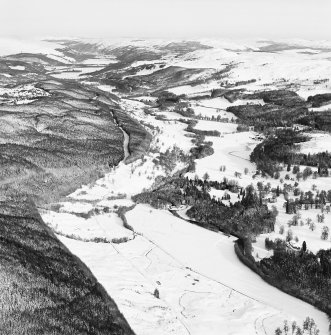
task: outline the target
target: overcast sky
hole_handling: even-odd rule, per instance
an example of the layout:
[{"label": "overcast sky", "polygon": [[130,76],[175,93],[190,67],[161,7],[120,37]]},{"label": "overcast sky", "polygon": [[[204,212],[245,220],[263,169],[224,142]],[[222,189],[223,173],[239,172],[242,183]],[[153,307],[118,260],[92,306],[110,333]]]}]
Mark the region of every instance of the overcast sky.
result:
[{"label": "overcast sky", "polygon": [[0,37],[42,37],[46,36],[63,37],[87,37],[106,38],[123,37],[183,38],[206,37],[249,38],[253,37],[264,38],[291,38],[296,37],[310,39],[326,39],[331,40],[331,0],[0,0]]}]

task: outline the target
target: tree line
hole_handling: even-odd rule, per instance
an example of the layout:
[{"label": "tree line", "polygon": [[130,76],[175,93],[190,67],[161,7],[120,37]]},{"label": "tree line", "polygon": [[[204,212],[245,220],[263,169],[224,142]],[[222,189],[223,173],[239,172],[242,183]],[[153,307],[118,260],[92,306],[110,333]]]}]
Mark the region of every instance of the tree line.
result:
[{"label": "tree line", "polygon": [[[268,135],[268,137],[261,143],[256,146],[250,156],[251,161],[256,163],[259,170],[272,176],[273,176],[281,170],[279,164],[280,163],[287,165],[287,171],[290,172],[292,164],[297,166],[292,168],[293,173],[296,173],[299,179],[304,177],[304,174],[298,175],[300,171],[299,165],[304,165],[318,168],[317,173],[320,176],[328,176],[329,174],[328,168],[331,168],[331,153],[324,152],[313,154],[306,154],[295,152],[297,145],[301,143],[309,140],[309,137],[291,129],[282,129]],[[310,169],[305,171],[305,177],[307,177],[313,173]]]}]

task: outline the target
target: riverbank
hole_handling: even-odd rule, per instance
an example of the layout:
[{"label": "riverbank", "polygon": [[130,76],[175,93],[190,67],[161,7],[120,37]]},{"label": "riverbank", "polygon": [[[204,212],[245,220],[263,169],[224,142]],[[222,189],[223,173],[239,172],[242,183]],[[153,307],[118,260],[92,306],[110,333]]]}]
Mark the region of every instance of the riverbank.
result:
[{"label": "riverbank", "polygon": [[243,248],[245,248],[245,240],[240,239],[234,243],[235,252],[238,257],[242,263],[260,276],[264,280],[269,284],[290,295],[314,306],[328,315],[330,321],[329,332],[331,334],[331,306],[326,299],[322,296],[315,295],[313,291],[303,290],[296,286],[292,283],[288,281],[274,278],[276,275],[271,268],[268,272],[267,269],[262,269],[259,263],[255,262],[254,258],[249,254],[245,253]]}]

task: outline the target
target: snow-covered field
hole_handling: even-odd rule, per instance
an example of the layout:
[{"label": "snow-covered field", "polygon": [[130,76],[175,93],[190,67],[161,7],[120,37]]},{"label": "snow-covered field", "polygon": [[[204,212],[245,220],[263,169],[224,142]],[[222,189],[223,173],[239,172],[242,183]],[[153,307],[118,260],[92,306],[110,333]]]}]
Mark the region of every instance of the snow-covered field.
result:
[{"label": "snow-covered field", "polygon": [[101,90],[108,92],[110,92],[110,93],[116,88],[115,86],[105,85],[98,85],[97,87]]},{"label": "snow-covered field", "polygon": [[328,133],[319,132],[321,133],[312,133],[306,134],[311,137],[310,141],[305,142],[301,144],[300,145],[300,152],[307,154],[309,153],[312,154],[327,151],[331,152],[331,135]]},{"label": "snow-covered field", "polygon": [[[196,171],[193,173],[188,173],[187,175],[192,178],[197,174],[201,179],[207,172],[211,180],[222,180],[224,176],[229,179],[237,180],[240,185],[245,186],[249,185],[252,181],[251,174],[256,171],[256,166],[249,161],[249,156],[253,149],[260,142],[254,139],[254,132],[242,132],[240,133],[234,133],[226,134],[222,137],[206,137],[206,140],[213,143],[214,154],[198,160],[196,160]],[[226,127],[216,129],[222,132],[226,132],[232,129],[235,124],[225,124]],[[246,167],[250,173],[245,176],[244,171]],[[220,166],[225,166],[225,171],[220,171]],[[240,173],[242,176],[235,177],[236,172]],[[222,123],[214,122],[217,125],[222,125]]]},{"label": "snow-covered field", "polygon": [[191,107],[194,111],[194,114],[197,116],[212,118],[212,117],[216,118],[219,116],[222,118],[227,118],[230,120],[235,120],[238,118],[232,113],[228,112],[218,107],[209,106],[214,104],[207,104],[212,100],[206,100],[204,101],[196,104],[192,104]]},{"label": "snow-covered field", "polygon": [[[152,294],[159,285],[144,273],[149,264],[148,253],[153,246],[149,245],[145,241],[138,237],[129,244],[131,250],[126,250],[126,243],[116,246],[112,244],[96,243],[88,243],[74,240],[59,236],[60,240],[89,267],[98,280],[112,297],[137,335],[156,335],[176,334],[180,335],[189,334],[180,319],[180,313],[176,313],[163,299],[158,299]],[[163,264],[159,264],[161,269]]]},{"label": "snow-covered field", "polygon": [[9,66],[10,69],[15,70],[24,71],[25,70],[25,66],[22,66],[19,65],[15,66]]},{"label": "snow-covered field", "polygon": [[158,148],[161,152],[165,152],[169,148],[177,146],[185,152],[188,153],[193,146],[190,138],[184,135],[188,134],[184,130],[186,129],[187,125],[174,120],[170,117],[169,120],[159,120],[155,119],[155,117],[145,113],[144,113],[143,109],[147,106],[143,103],[138,101],[130,100],[125,100],[123,99],[121,103],[122,107],[129,112],[132,116],[138,120],[146,123],[152,125],[153,128],[157,128],[160,130],[157,134],[157,137],[155,137],[153,142]]},{"label": "snow-covered field", "polygon": [[[49,212],[43,214],[44,221],[60,232],[59,238],[70,250],[84,261],[115,301],[137,335],[189,334],[193,335],[218,334],[273,335],[275,329],[285,320],[301,322],[307,316],[313,317],[322,333],[327,334],[328,321],[325,314],[305,303],[284,293],[269,285],[239,261],[234,251],[233,239],[188,223],[163,210],[156,210],[146,205],[138,205],[126,214],[128,222],[138,235],[124,228],[121,221],[114,212],[115,207],[122,205],[128,206],[132,204],[130,196],[138,193],[151,186],[157,175],[164,175],[163,169],[157,170],[152,161],[154,156],[150,153],[144,162],[140,160],[128,165],[121,164],[93,185],[86,185],[69,196],[83,205],[71,205],[72,200],[63,203],[59,213]],[[196,161],[196,173],[201,177],[207,172],[211,179],[220,180],[224,177],[237,180],[240,185],[245,186],[253,182],[252,175],[256,169],[255,165],[249,162],[249,155],[259,140],[255,139],[256,134],[252,132],[234,133],[236,124],[198,120],[197,129],[219,130],[223,137],[206,137],[207,141],[213,141],[214,154]],[[143,111],[144,104],[126,99],[122,104],[135,118],[160,129],[154,133],[153,145],[163,152],[176,145],[186,152],[193,146],[189,138],[185,136],[185,125],[176,121],[157,120]],[[271,255],[264,247],[264,237],[278,237],[277,228],[292,217],[285,214],[280,198],[277,204],[280,213],[276,226],[276,233],[261,236],[254,246],[254,253],[258,253],[259,257],[267,257]],[[300,241],[306,239],[308,248],[314,251],[321,245],[317,230],[312,238],[308,227],[291,228]],[[110,241],[114,238],[127,237],[130,241],[119,244],[86,242],[60,235],[74,235],[84,239],[96,237]],[[90,211],[92,207],[110,206],[111,213],[101,213],[86,220],[74,214]],[[211,190],[211,195],[222,196],[217,190]],[[225,171],[218,171],[221,165],[227,166]],[[276,186],[280,180],[269,179]],[[235,201],[236,194],[231,194],[231,200]],[[126,199],[115,199],[124,195]],[[235,172],[242,174],[235,178]],[[249,170],[246,176],[244,168]]]},{"label": "snow-covered field", "polygon": [[[278,83],[273,87],[283,86],[290,82],[293,83],[311,83],[306,88],[302,87],[298,93],[304,97],[311,95],[322,89],[326,92],[331,92],[331,87],[329,82],[318,85],[313,85],[313,80],[330,78],[331,72],[331,67],[329,59],[330,52],[323,51],[312,54],[308,53],[301,49],[287,50],[280,52],[267,52],[257,53],[252,50],[246,50],[252,45],[239,46],[242,50],[226,49],[223,45],[207,50],[200,50],[189,54],[178,60],[175,65],[193,68],[198,67],[212,67],[218,69],[224,68],[224,63],[234,65],[230,74],[230,80],[234,82],[254,79],[257,81],[248,85],[247,88],[252,91],[258,89],[263,90],[266,84]],[[253,49],[256,49],[256,45]]]},{"label": "snow-covered field", "polygon": [[[153,136],[150,152],[145,157],[127,165],[122,162],[94,184],[83,186],[68,196],[68,200],[61,203],[58,211],[41,211],[44,221],[58,233],[58,237],[69,249],[86,263],[100,282],[115,301],[137,335],[189,334],[194,335],[274,335],[274,330],[286,320],[300,322],[308,316],[314,318],[322,335],[327,334],[328,322],[325,314],[311,306],[272,287],[239,261],[234,251],[234,238],[200,228],[181,219],[164,210],[157,210],[145,205],[137,205],[125,215],[134,232],[125,228],[121,219],[116,212],[119,206],[133,206],[132,196],[151,187],[158,176],[165,176],[168,172],[155,164],[155,157],[177,146],[187,154],[194,145],[185,129],[187,125],[178,121],[183,116],[169,111],[157,112],[167,120],[158,119],[144,110],[150,107],[138,99],[154,101],[155,97],[143,96],[134,100],[121,99],[121,107],[142,124]],[[313,81],[331,77],[330,52],[320,53],[313,49],[298,49],[279,52],[256,52],[259,44],[250,45],[218,44],[206,41],[214,45],[214,49],[192,52],[183,56],[161,59],[168,65],[221,70],[232,64],[227,80],[234,84],[238,81],[257,79],[246,86],[248,91],[283,88],[291,82],[299,95],[305,98],[315,93],[331,92],[331,87],[328,81],[318,84]],[[257,167],[249,161],[249,155],[261,139],[257,139],[258,134],[251,131],[236,133],[237,123],[197,120],[196,130],[217,130],[222,134],[218,137],[205,137],[206,141],[212,142],[214,154],[196,161],[196,171],[186,175],[191,178],[198,176],[202,178],[207,173],[210,179],[219,181],[226,177],[244,187],[262,181],[274,187],[283,183],[294,184],[295,175],[289,173],[292,180],[285,180],[286,171],[281,171],[279,179],[252,177]],[[306,224],[288,227],[287,223],[294,215],[287,215],[283,206],[284,200],[281,195],[274,204],[279,212],[274,233],[260,235],[253,246],[256,259],[272,256],[272,251],[265,250],[264,241],[266,237],[284,239],[289,229],[298,237],[298,246],[305,240],[309,250],[316,252],[321,248],[331,248],[330,240],[322,241],[320,237],[322,226],[331,226],[331,214],[326,214],[325,223],[317,223],[316,217],[320,210],[300,211],[303,222],[310,218],[316,223],[316,229],[312,232]],[[191,102],[194,113],[206,117],[237,118],[224,110],[229,106],[250,103],[264,104],[261,100],[238,100],[232,104],[222,97]],[[196,94],[205,93],[220,87],[222,80],[209,81],[195,86],[189,85],[174,87],[168,91],[178,94]],[[310,141],[301,145],[301,152],[314,153],[331,147],[331,136],[317,132]],[[85,62],[86,67],[76,67],[78,72],[66,72],[65,68],[60,69],[59,78],[78,79],[81,74],[97,69],[113,59],[90,59]],[[313,180],[310,176],[306,181],[300,181],[300,189],[307,192],[315,183],[318,190],[331,189],[330,178],[318,178]],[[210,189],[211,196],[222,197],[226,192]],[[108,242],[125,237],[128,242],[117,244]],[[114,87],[101,84],[100,89],[111,92]],[[141,76],[152,72],[159,67],[137,73]],[[182,163],[177,162],[173,173],[184,167]],[[137,62],[131,66],[155,63],[155,61]],[[228,192],[233,203],[237,200],[237,194]],[[184,218],[186,209],[182,209],[177,213]],[[285,229],[284,234],[278,234],[281,226]],[[91,242],[98,238],[100,243]]]},{"label": "snow-covered field", "polygon": [[317,111],[315,112],[326,111],[324,112],[328,111],[331,111],[331,104],[328,104],[320,107],[314,108],[310,108],[311,111]]},{"label": "snow-covered field", "polygon": [[76,80],[80,78],[82,76],[99,70],[102,69],[102,66],[93,66],[89,67],[74,67],[58,69],[56,72],[51,74],[53,77],[61,79],[71,79]]},{"label": "snow-covered field", "polygon": [[216,97],[218,98],[214,98],[206,100],[200,101],[200,103],[207,107],[216,108],[226,110],[227,107],[233,106],[251,104],[258,104],[263,105],[265,104],[263,100],[259,99],[253,100],[245,100],[239,99],[235,101],[232,103],[230,102],[226,99],[222,97]]},{"label": "snow-covered field", "polygon": [[99,58],[95,58],[87,59],[81,62],[81,64],[88,65],[106,66],[107,65],[113,63],[117,63],[118,61],[113,57],[97,57]]},{"label": "snow-covered field", "polygon": [[73,193],[68,197],[78,200],[91,201],[100,200],[104,200],[124,194],[124,195],[129,197],[132,195],[142,192],[145,188],[149,188],[153,183],[156,176],[165,174],[162,170],[157,170],[152,162],[152,157],[149,157],[145,163],[140,160],[128,165],[122,164],[114,171],[106,174],[106,176],[100,179],[93,185],[85,185]]},{"label": "snow-covered field", "polygon": [[[258,236],[256,246],[254,243],[254,255],[258,254],[260,258],[264,256],[261,254],[261,250],[266,250],[264,243],[267,237],[272,240],[279,239],[285,240],[289,230],[293,232],[293,239],[290,243],[301,248],[303,241],[306,241],[307,249],[316,254],[321,249],[327,249],[331,248],[331,243],[330,238],[323,240],[321,238],[322,229],[324,226],[331,227],[331,213],[327,213],[324,211],[325,218],[323,223],[317,221],[317,214],[321,215],[321,209],[316,209],[302,210],[298,211],[300,217],[299,222],[303,221],[301,226],[300,222],[297,226],[291,225],[289,227],[288,222],[293,218],[295,214],[286,214],[284,206],[285,201],[283,197],[280,197],[274,205],[277,209],[279,213],[276,219],[275,231],[267,234],[262,234]],[[309,224],[307,224],[307,219],[311,219],[314,224],[314,230],[311,229]],[[285,231],[280,235],[280,229],[282,225]],[[298,239],[297,243],[295,240],[296,236]]]},{"label": "snow-covered field", "polygon": [[36,54],[40,53],[60,55],[61,53],[55,50],[60,46],[58,44],[45,41],[42,41],[38,39],[32,39],[28,40],[26,39],[12,38],[8,38],[0,37],[0,44],[1,45],[0,52],[0,56],[2,56],[20,53],[24,50],[24,52],[36,53]]},{"label": "snow-covered field", "polygon": [[[245,86],[249,91],[279,88],[285,88],[290,82],[301,97],[306,98],[310,95],[320,93],[331,92],[331,83],[322,81],[331,77],[331,66],[329,60],[331,56],[330,48],[326,44],[312,45],[311,41],[283,41],[279,43],[288,43],[289,47],[277,52],[265,50],[258,50],[273,42],[247,40],[243,41],[220,41],[203,39],[199,42],[213,47],[208,49],[193,51],[181,56],[173,57],[166,55],[160,60],[168,66],[179,66],[189,68],[198,68],[223,70],[228,66],[232,67],[227,80],[234,84],[238,82],[252,80],[257,80]],[[178,95],[183,94],[191,95],[205,93],[221,86],[223,80],[211,80],[198,85],[185,85],[171,88],[170,91]],[[149,40],[151,41],[136,41],[131,43],[148,49],[156,45],[163,46],[165,41]],[[138,61],[139,65],[155,63],[159,61]],[[238,88],[245,87],[238,84]],[[319,84],[317,80],[322,80]]]},{"label": "snow-covered field", "polygon": [[[234,123],[229,123],[212,121],[202,120],[198,120],[195,129],[209,131],[214,131],[214,130],[218,131],[223,135],[228,134],[235,133],[238,125]],[[209,136],[208,139],[209,141]]]},{"label": "snow-covered field", "polygon": [[[307,313],[312,316],[320,326],[321,332],[326,331],[327,323],[324,315],[311,306],[285,294],[267,284],[258,276],[240,263],[234,252],[233,239],[220,234],[209,231],[176,218],[166,211],[156,210],[143,205],[139,205],[127,215],[128,222],[138,232],[152,241],[183,264],[203,275],[235,290],[265,305],[265,314],[270,316],[266,327],[269,332],[275,329],[275,327],[285,315],[299,320]],[[240,311],[245,314],[246,310]],[[251,312],[249,307],[247,313]],[[152,215],[153,220],[149,219]]]},{"label": "snow-covered field", "polygon": [[238,193],[234,193],[229,191],[230,190],[219,190],[212,188],[211,189],[209,193],[209,194],[216,199],[220,198],[221,200],[222,198],[222,197],[226,195],[230,197],[230,199],[225,200],[225,199],[221,201],[224,203],[224,204],[229,205],[231,201],[232,204],[238,201]]},{"label": "snow-covered field", "polygon": [[193,86],[191,85],[183,85],[168,89],[168,91],[169,91],[177,95],[185,94],[189,95],[193,94],[208,93],[213,89],[219,88],[219,83],[216,81],[211,81],[211,82],[203,84]]},{"label": "snow-covered field", "polygon": [[[128,223],[142,236],[137,235],[133,240],[118,245],[103,243],[83,242],[59,236],[60,240],[75,254],[85,262],[115,301],[137,335],[192,334],[190,335],[217,334],[274,335],[274,329],[285,319],[301,321],[307,314],[314,318],[322,333],[326,333],[327,321],[325,315],[309,305],[287,295],[267,284],[255,274],[241,264],[234,253],[233,239],[195,226],[173,216],[168,211],[156,210],[144,205],[139,205],[127,214]],[[154,296],[155,289],[159,290],[159,299]]]},{"label": "snow-covered field", "polygon": [[[83,187],[72,194],[70,198],[83,202],[83,206],[72,205],[72,201],[63,203],[59,213],[50,212],[43,214],[44,220],[63,235],[73,234],[82,238],[95,237],[110,239],[121,236],[130,238],[129,242],[118,244],[85,242],[60,236],[60,240],[75,254],[83,260],[114,299],[136,333],[144,335],[187,334],[195,335],[210,334],[218,334],[273,335],[275,328],[281,324],[284,319],[301,321],[308,315],[314,318],[322,332],[326,333],[327,321],[326,316],[311,306],[285,294],[267,284],[238,260],[234,252],[233,239],[195,226],[173,216],[167,211],[157,210],[140,204],[126,214],[129,223],[139,235],[133,236],[131,232],[121,226],[121,222],[115,213],[97,215],[85,220],[72,213],[85,213],[96,207],[109,206],[112,212],[116,205],[131,205],[130,196],[140,192],[151,185],[156,175],[164,172],[155,170],[150,156],[144,162],[138,161],[128,165],[121,164],[93,185]],[[252,181],[251,176],[256,167],[248,161],[249,154],[258,141],[254,139],[254,132],[227,134],[222,137],[206,137],[214,143],[215,154],[197,161],[197,173],[201,176],[207,171],[212,178],[219,180],[225,176],[231,179],[237,179],[240,184],[245,186]],[[163,151],[175,144],[186,150],[193,145],[186,141],[184,125],[172,121],[161,121],[143,113],[142,105],[125,102],[126,108],[130,109],[133,116],[160,128],[153,142],[160,138],[158,142]],[[236,124],[225,124],[208,121],[199,121],[198,125],[210,130],[216,124],[221,132],[228,132]],[[268,256],[268,251],[259,250],[254,246],[261,257]],[[226,172],[220,172],[218,165],[226,165]],[[120,195],[126,194],[127,199],[113,199]],[[234,172],[242,172],[241,178],[235,178]],[[243,174],[245,166],[250,169],[248,175]],[[154,294],[156,288],[159,293],[159,300]],[[211,194],[217,196],[216,191],[211,190]],[[147,178],[155,171],[152,179]]]},{"label": "snow-covered field", "polygon": [[44,222],[53,228],[55,232],[61,234],[61,233],[79,240],[91,240],[99,238],[105,239],[109,242],[115,239],[125,238],[132,239],[134,234],[129,230],[123,227],[123,221],[114,213],[94,215],[87,219],[83,217],[77,216],[77,214],[67,213],[59,213],[48,211],[43,214],[43,218]]}]

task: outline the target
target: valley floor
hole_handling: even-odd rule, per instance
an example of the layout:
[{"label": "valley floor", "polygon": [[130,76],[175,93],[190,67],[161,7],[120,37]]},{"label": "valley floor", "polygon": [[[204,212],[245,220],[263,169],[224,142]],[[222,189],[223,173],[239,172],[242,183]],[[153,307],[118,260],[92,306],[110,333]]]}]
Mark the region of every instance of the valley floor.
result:
[{"label": "valley floor", "polygon": [[[133,210],[127,213],[128,222],[139,235],[127,243],[115,244],[84,242],[59,236],[61,241],[88,266],[110,295],[114,298],[120,309],[137,335],[160,334],[190,334],[194,335],[211,334],[274,334],[274,330],[286,319],[300,322],[307,316],[313,317],[321,330],[321,334],[327,334],[328,322],[326,315],[313,307],[270,286],[248,268],[241,263],[235,254],[233,244],[234,238],[212,232],[186,222],[173,216],[169,211],[157,210],[145,205],[137,205]],[[159,299],[153,295],[156,288],[159,293]]]},{"label": "valley floor", "polygon": [[[160,176],[167,176],[186,167],[183,162],[177,161],[170,174],[161,164],[154,163],[160,158],[160,153],[168,154],[175,146],[188,155],[194,145],[191,140],[194,135],[185,131],[189,118],[185,117],[170,109],[158,110],[142,100],[152,101],[156,97],[147,96],[122,98],[119,93],[121,107],[125,110],[153,135],[151,149],[144,157],[129,164],[121,163],[94,184],[83,186],[67,197],[66,201],[62,202],[58,211],[41,211],[44,221],[57,233],[60,240],[89,267],[98,280],[118,305],[121,311],[137,335],[206,335],[274,335],[276,327],[282,326],[284,320],[295,321],[299,324],[308,316],[315,320],[321,335],[328,334],[329,321],[325,313],[302,301],[284,293],[265,282],[237,259],[234,249],[234,238],[201,228],[175,216],[166,210],[157,210],[145,205],[137,205],[125,214],[127,222],[133,230],[126,229],[118,213],[118,206],[134,206],[131,196],[149,189]],[[220,136],[206,136],[205,140],[211,142],[214,153],[196,161],[195,172],[185,174],[190,178],[207,176],[212,180],[221,180],[225,177],[244,187],[252,183],[256,185],[258,181],[270,182],[272,188],[281,184],[279,180],[255,176],[256,165],[249,161],[250,152],[264,139],[253,131],[237,132],[236,117],[224,109],[234,104],[223,98],[214,98],[203,101],[196,100],[190,104],[194,113],[195,129],[201,132],[217,131]],[[272,89],[284,84],[273,79],[274,67],[268,64],[265,82],[257,77],[257,82],[248,87],[252,90],[266,88],[265,84],[275,83]],[[183,85],[171,89],[178,94],[190,94],[219,87],[216,81],[210,87]],[[231,74],[237,80],[244,74],[244,79],[250,80],[257,71],[238,66]],[[289,219],[282,208],[282,199],[278,197],[276,205],[280,213],[276,224],[277,228]],[[262,236],[253,247],[262,257],[268,256]],[[224,191],[211,189],[209,193],[217,198],[223,196]],[[129,139],[124,132],[125,158],[130,154],[127,148]],[[228,192],[231,202],[236,202],[238,194]],[[315,149],[320,150],[322,141],[316,136]],[[98,85],[101,90],[112,91],[112,87],[108,85]],[[303,184],[305,190],[311,187],[312,179]],[[78,74],[68,72],[61,75],[74,77]],[[319,243],[315,235],[316,245],[312,250],[316,253]],[[214,122],[217,116],[222,116],[222,122]],[[245,104],[249,101],[238,100],[235,104]],[[319,178],[316,183],[324,184],[325,179]],[[282,69],[285,74],[288,70],[287,63]],[[263,105],[262,100],[250,101]],[[179,213],[185,218],[185,209]],[[302,73],[294,68],[293,73]],[[122,238],[122,243],[113,241]],[[280,178],[286,178],[283,172]],[[291,59],[287,54],[285,60]]]},{"label": "valley floor", "polygon": [[[195,168],[183,177],[220,181],[224,179],[241,187],[270,183],[266,201],[269,207],[276,206],[278,214],[274,232],[260,235],[253,247],[253,255],[257,260],[272,255],[272,251],[266,250],[264,238],[284,238],[291,228],[298,247],[307,240],[307,250],[315,253],[321,248],[330,248],[330,239],[321,241],[321,228],[331,223],[329,212],[313,233],[305,224],[285,228],[285,234],[277,233],[293,217],[285,213],[283,195],[274,198],[271,189],[286,186],[296,187],[296,175],[283,166],[279,178],[263,177],[256,170],[256,164],[249,159],[254,147],[263,141],[264,135],[254,132],[254,127],[239,127],[248,131],[238,132],[238,118],[226,108],[230,106],[251,104],[264,105],[265,99],[232,99],[243,88],[249,93],[290,88],[305,99],[312,94],[330,92],[330,49],[320,48],[317,54],[315,48],[273,51],[273,45],[257,54],[258,44],[253,48],[222,45],[200,49],[199,45],[185,51],[174,43],[160,47],[155,54],[151,43],[145,50],[137,40],[132,48],[118,45],[107,58],[99,45],[84,56],[85,43],[58,41],[64,49],[46,53],[50,58],[38,60],[40,67],[33,66],[36,57],[22,54],[2,59],[0,98],[3,110],[1,143],[5,149],[13,141],[24,149],[33,138],[33,162],[53,173],[43,175],[28,166],[38,179],[24,185],[17,176],[30,176],[22,167],[21,152],[14,146],[8,149],[21,164],[9,166],[5,181],[0,184],[5,191],[10,183],[19,192],[31,193],[32,188],[45,207],[39,209],[42,219],[70,251],[84,262],[115,302],[136,335],[274,335],[276,327],[282,327],[284,319],[301,325],[306,316],[314,319],[322,335],[328,334],[329,322],[327,315],[312,306],[269,285],[237,259],[234,248],[235,238],[188,223],[185,204],[177,212],[182,218],[175,216],[169,211],[133,203],[132,196],[151,189],[163,177],[169,177],[187,167],[193,155]],[[297,149],[304,153],[323,151],[331,144],[330,134],[314,131],[312,138]],[[310,177],[300,181],[300,190],[317,192],[331,188],[331,177]],[[227,194],[224,204],[230,205],[239,200],[238,193],[212,188],[208,191],[216,200]],[[311,208],[301,212],[303,220],[315,219],[320,210]],[[183,97],[174,97],[163,104],[162,91],[166,89]],[[315,113],[324,113],[331,104],[310,109]],[[76,190],[58,202],[59,196],[49,197],[50,193],[67,194]],[[104,174],[103,178],[74,190],[77,186],[95,179]],[[50,143],[58,145],[48,149],[48,138],[52,135]],[[228,98],[222,96],[226,91],[232,92]],[[58,154],[67,149],[63,158]],[[61,120],[55,122],[59,113]],[[41,155],[39,149],[48,154]]]},{"label": "valley floor", "polygon": [[[92,185],[86,185],[69,196],[59,213],[49,212],[42,213],[44,221],[60,233],[59,238],[66,246],[86,264],[115,301],[137,335],[192,334],[190,335],[218,334],[273,335],[275,328],[281,325],[285,319],[290,321],[295,320],[300,324],[307,316],[314,318],[322,334],[327,334],[328,324],[327,316],[310,305],[288,295],[269,285],[239,261],[234,251],[234,238],[200,228],[176,217],[166,210],[157,210],[145,205],[138,205],[126,214],[129,225],[133,227],[135,234],[123,227],[116,213],[117,206],[132,206],[131,195],[138,193],[151,186],[157,175],[164,175],[163,169],[157,169],[152,162],[153,154],[145,156],[145,161],[140,160],[127,165],[122,163],[110,173]],[[248,159],[251,148],[250,143],[256,143],[251,132],[240,134],[225,134],[225,138],[215,138],[217,160],[229,165],[224,174],[232,177],[234,172],[247,166],[254,169]],[[189,143],[184,135],[184,127],[176,121],[158,121],[154,122],[162,129],[154,138],[152,146],[160,139],[161,151],[177,143],[187,150]],[[214,155],[197,161],[197,173],[201,175],[205,168],[215,179],[221,174],[212,159]],[[124,244],[84,242],[90,236],[111,240],[115,237],[125,236],[130,240]],[[87,219],[77,218],[77,213],[87,212],[92,208],[104,209],[105,205],[111,212],[94,215]],[[241,183],[248,184],[251,180],[251,172],[236,179]],[[81,240],[66,237],[65,234],[78,236]],[[159,294],[159,299],[155,295],[155,289]],[[148,116],[144,116],[144,120],[150,120]],[[236,153],[237,157],[232,157],[231,153]],[[61,211],[67,212],[66,218]]]},{"label": "valley floor", "polygon": [[[123,227],[120,218],[114,213],[116,206],[129,206],[133,204],[129,197],[151,185],[156,175],[162,175],[163,171],[156,171],[148,155],[144,163],[137,161],[128,165],[122,163],[113,171],[92,185],[83,187],[68,197],[68,202],[62,203],[64,213],[48,212],[41,214],[46,223],[62,232],[58,237],[66,246],[86,264],[115,301],[137,335],[160,334],[190,334],[194,335],[217,334],[273,335],[275,329],[286,320],[296,320],[299,324],[308,316],[314,318],[322,334],[327,334],[328,322],[326,315],[310,305],[288,295],[267,284],[257,275],[239,261],[234,251],[234,238],[200,228],[176,217],[166,210],[156,210],[146,205],[138,205],[132,210],[126,213],[127,220],[137,234]],[[73,234],[85,239],[91,236],[105,238],[110,241],[115,237],[126,236],[130,241],[121,244],[85,242],[66,237],[62,233]],[[230,152],[241,150],[243,142],[249,143],[249,133],[245,133],[231,141],[223,141],[231,144],[231,149],[223,145],[223,150],[216,153],[224,160]],[[110,213],[95,215],[87,219],[77,218],[74,212],[88,212],[91,208],[106,206],[110,208]],[[246,160],[250,151],[244,150],[225,173],[230,175],[239,168],[243,169],[242,163],[251,164]],[[164,126],[162,136],[171,143],[173,137],[166,132],[173,124]],[[125,194],[125,199],[115,199],[120,194]],[[243,176],[242,181],[249,182],[249,176]],[[157,288],[159,295],[159,299],[153,294]],[[212,168],[211,161],[205,167]],[[153,175],[152,180],[147,177]],[[215,174],[220,173],[215,169]]]}]

